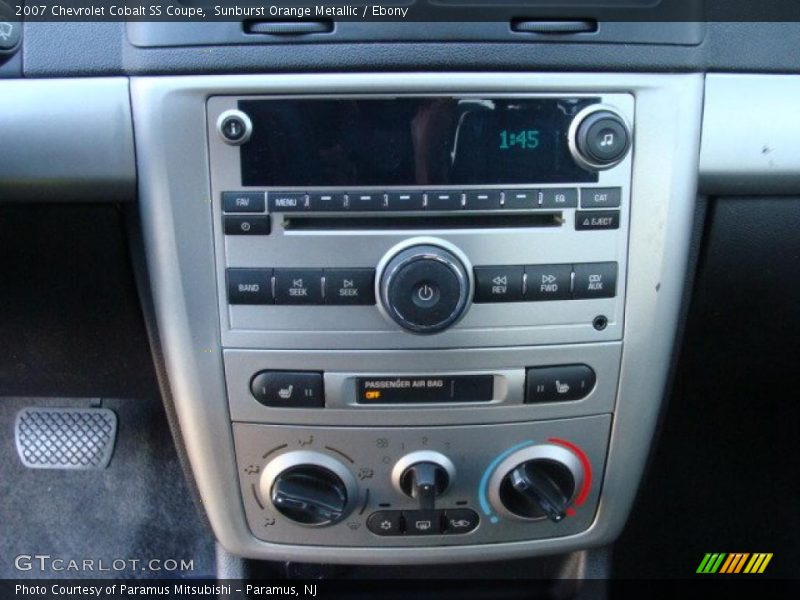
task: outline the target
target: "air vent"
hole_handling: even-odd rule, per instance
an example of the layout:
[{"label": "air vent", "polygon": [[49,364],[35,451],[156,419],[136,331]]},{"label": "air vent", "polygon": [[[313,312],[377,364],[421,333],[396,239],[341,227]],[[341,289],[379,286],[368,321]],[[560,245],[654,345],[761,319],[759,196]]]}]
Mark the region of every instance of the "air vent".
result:
[{"label": "air vent", "polygon": [[315,20],[311,21],[305,20],[249,20],[243,22],[244,33],[256,35],[268,35],[289,36],[331,33],[334,29],[334,22],[331,20]]}]

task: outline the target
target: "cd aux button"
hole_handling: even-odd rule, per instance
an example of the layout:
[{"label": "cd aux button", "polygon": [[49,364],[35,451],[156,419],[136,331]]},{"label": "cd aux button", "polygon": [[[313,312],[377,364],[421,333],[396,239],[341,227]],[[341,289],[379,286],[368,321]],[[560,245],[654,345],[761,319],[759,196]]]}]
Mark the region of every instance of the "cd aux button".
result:
[{"label": "cd aux button", "polygon": [[574,267],[574,284],[573,297],[576,299],[584,299],[614,297],[616,292],[617,267],[617,263],[613,262],[605,263],[576,264]]}]

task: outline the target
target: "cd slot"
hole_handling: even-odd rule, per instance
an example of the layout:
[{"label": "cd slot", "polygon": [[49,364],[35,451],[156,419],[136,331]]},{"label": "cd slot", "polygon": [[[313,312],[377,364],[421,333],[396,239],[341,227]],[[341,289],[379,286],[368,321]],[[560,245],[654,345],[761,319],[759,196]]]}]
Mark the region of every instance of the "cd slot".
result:
[{"label": "cd slot", "polygon": [[537,212],[488,215],[484,213],[478,214],[407,215],[399,216],[353,215],[332,216],[304,215],[286,215],[283,219],[283,228],[287,231],[373,230],[399,230],[473,229],[539,228],[546,227],[560,227],[564,221],[562,211]]}]

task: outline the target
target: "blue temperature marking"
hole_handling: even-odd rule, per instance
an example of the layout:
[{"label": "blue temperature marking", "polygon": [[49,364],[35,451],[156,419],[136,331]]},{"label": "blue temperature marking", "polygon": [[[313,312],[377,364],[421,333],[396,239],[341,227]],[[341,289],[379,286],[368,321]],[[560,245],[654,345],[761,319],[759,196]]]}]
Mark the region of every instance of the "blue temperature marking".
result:
[{"label": "blue temperature marking", "polygon": [[508,449],[499,455],[491,462],[482,475],[479,486],[479,502],[482,509],[485,514],[490,517],[491,523],[498,523],[498,517],[492,514],[486,492],[488,486],[488,482],[491,474],[499,464],[503,460],[513,453],[523,448],[533,445],[534,441],[530,440],[516,445]]}]

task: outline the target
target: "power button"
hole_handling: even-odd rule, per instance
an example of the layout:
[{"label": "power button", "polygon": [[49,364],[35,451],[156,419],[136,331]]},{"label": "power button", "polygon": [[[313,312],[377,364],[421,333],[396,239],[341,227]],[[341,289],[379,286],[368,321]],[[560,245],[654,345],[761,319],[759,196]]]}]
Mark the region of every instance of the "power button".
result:
[{"label": "power button", "polygon": [[444,248],[433,245],[421,244],[405,248],[390,259],[383,270],[380,281],[381,303],[388,316],[403,328],[416,333],[436,333],[455,323],[465,311],[469,297],[470,280],[461,260]]},{"label": "power button", "polygon": [[435,283],[425,281],[416,286],[412,294],[412,300],[419,308],[429,308],[433,306],[438,302],[440,295],[438,287]]}]

